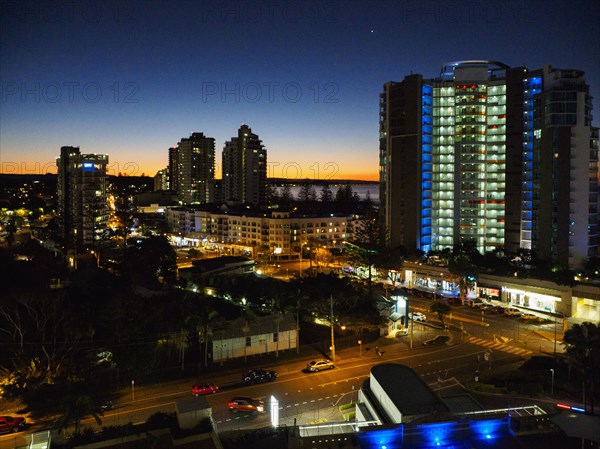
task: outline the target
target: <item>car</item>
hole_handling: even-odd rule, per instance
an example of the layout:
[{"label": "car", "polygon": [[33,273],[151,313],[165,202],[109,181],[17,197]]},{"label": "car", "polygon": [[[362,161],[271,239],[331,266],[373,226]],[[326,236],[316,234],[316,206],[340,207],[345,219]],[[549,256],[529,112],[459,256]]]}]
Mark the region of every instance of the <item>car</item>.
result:
[{"label": "car", "polygon": [[215,385],[209,384],[197,384],[192,387],[192,395],[197,396],[211,394],[213,394],[219,391],[219,387]]},{"label": "car", "polygon": [[493,313],[496,314],[500,314],[504,313],[504,307],[500,306],[494,306],[489,310]]},{"label": "car", "polygon": [[426,322],[426,315],[420,312],[410,312],[409,315],[409,317],[411,320],[424,322],[425,320]]},{"label": "car", "polygon": [[24,430],[26,423],[25,418],[4,415],[0,417],[0,433],[8,433],[12,432],[15,433]]},{"label": "car", "polygon": [[243,377],[244,382],[250,384],[261,383],[265,382],[274,381],[278,377],[278,373],[276,371],[272,370],[259,369],[255,369],[247,372]]},{"label": "car", "polygon": [[312,361],[307,365],[306,370],[312,372],[316,372],[335,368],[334,364],[330,361],[329,360],[321,359],[322,360]]},{"label": "car", "polygon": [[460,298],[458,297],[447,297],[445,300],[448,305],[462,305],[462,302]]},{"label": "car", "polygon": [[491,311],[494,307],[493,305],[486,303],[479,305],[479,310],[484,311]]},{"label": "car", "polygon": [[532,313],[524,312],[525,313],[521,313],[520,318],[524,320],[531,321],[543,322],[543,318],[536,315]]},{"label": "car", "polygon": [[450,337],[446,335],[439,335],[431,339],[424,341],[423,344],[424,346],[428,346],[440,344],[444,344],[449,341]]},{"label": "car", "polygon": [[239,411],[246,412],[263,413],[265,410],[264,406],[264,402],[259,400],[253,399],[249,397],[234,397],[228,402],[228,406],[229,410],[235,413]]},{"label": "car", "polygon": [[400,338],[408,335],[409,331],[410,330],[406,327],[403,328],[395,330],[394,336],[398,338]]},{"label": "car", "polygon": [[478,308],[482,306],[482,305],[486,303],[480,298],[474,298],[467,300],[467,305],[472,308]]},{"label": "car", "polygon": [[115,407],[113,402],[109,400],[101,405],[100,407],[102,410],[103,411],[113,410]]},{"label": "car", "polygon": [[504,309],[504,314],[508,316],[515,316],[517,317],[521,315],[521,313],[519,309],[513,307],[509,307]]}]

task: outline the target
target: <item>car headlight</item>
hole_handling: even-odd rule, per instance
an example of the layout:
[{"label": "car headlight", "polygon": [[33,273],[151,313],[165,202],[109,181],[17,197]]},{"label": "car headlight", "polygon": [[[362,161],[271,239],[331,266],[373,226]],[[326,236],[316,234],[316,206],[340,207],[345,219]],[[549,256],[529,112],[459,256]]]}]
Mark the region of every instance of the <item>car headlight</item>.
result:
[{"label": "car headlight", "polygon": [[264,411],[264,407],[262,406],[257,406],[257,411],[262,412]]}]

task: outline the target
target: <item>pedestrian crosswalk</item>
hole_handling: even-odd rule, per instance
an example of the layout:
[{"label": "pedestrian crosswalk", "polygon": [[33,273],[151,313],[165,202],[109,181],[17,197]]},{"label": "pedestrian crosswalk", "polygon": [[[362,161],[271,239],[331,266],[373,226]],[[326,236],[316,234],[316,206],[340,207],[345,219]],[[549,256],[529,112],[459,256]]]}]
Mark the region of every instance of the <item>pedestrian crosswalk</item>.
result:
[{"label": "pedestrian crosswalk", "polygon": [[469,337],[469,342],[477,345],[486,347],[490,349],[497,350],[509,353],[520,356],[528,356],[534,353],[530,350],[524,349],[496,341],[475,337]]}]

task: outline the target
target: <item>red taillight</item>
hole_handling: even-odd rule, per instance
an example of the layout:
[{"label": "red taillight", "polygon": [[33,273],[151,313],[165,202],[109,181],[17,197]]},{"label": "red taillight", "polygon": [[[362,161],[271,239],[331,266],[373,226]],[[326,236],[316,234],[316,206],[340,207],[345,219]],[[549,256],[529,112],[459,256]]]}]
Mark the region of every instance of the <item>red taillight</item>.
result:
[{"label": "red taillight", "polygon": [[231,408],[235,406],[235,403],[233,402],[229,402],[228,404],[228,408],[229,407]]}]

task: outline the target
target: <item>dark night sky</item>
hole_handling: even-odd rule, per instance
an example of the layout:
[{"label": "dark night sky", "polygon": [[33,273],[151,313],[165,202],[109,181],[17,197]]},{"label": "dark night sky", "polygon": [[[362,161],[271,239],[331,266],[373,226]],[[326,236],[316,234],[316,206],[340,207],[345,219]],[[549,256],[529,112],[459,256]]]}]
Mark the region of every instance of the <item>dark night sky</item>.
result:
[{"label": "dark night sky", "polygon": [[0,160],[2,173],[55,171],[54,161],[62,145],[81,146],[83,152],[109,153],[111,173],[152,174],[167,165],[167,148],[194,130],[216,138],[218,165],[224,141],[235,135],[240,124],[247,122],[262,139],[269,152],[270,176],[376,179],[378,151],[378,96],[384,82],[401,79],[412,71],[428,77],[438,76],[442,63],[455,60],[488,59],[535,69],[544,65],[585,70],[595,101],[595,117],[600,116],[600,1],[460,1],[432,0],[287,2],[286,1],[165,1],[60,3],[3,1],[0,23],[0,78],[2,85],[0,117]]}]

